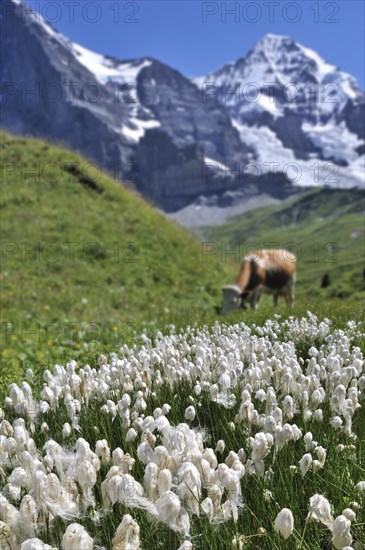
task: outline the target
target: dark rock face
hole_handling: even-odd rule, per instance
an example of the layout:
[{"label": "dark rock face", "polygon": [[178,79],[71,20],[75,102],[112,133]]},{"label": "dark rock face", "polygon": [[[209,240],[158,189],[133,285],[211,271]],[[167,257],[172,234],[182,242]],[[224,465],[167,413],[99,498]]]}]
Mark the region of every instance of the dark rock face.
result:
[{"label": "dark rock face", "polygon": [[275,132],[277,136],[280,136],[281,143],[287,148],[293,150],[295,157],[298,159],[308,160],[308,153],[321,153],[320,149],[313,144],[308,137],[302,130],[302,120],[300,116],[289,111],[284,114],[286,115],[275,119],[271,122],[271,127]]},{"label": "dark rock face", "polygon": [[242,160],[250,150],[241,143],[237,130],[232,127],[229,115],[217,100],[204,97],[196,86],[178,72],[156,61],[141,72],[138,81],[138,96],[142,104],[153,112],[160,122],[165,131],[173,137],[177,145],[185,145],[191,143],[199,143],[203,148],[205,155],[220,162],[225,162],[229,160]]},{"label": "dark rock face", "polygon": [[[0,71],[1,126],[13,133],[45,138],[80,152],[137,190],[167,211],[175,211],[193,202],[200,196],[227,195],[230,191],[249,196],[262,193],[284,198],[295,191],[287,176],[279,170],[276,174],[249,174],[245,169],[251,162],[258,161],[267,147],[266,138],[253,145],[250,140],[251,129],[270,129],[294,159],[325,158],[346,166],[347,158],[339,159],[321,147],[303,127],[303,122],[314,124],[330,122],[342,123],[359,138],[363,138],[364,97],[359,90],[352,88],[349,98],[344,91],[353,85],[351,77],[328,70],[311,54],[288,38],[268,35],[245,57],[207,77],[217,88],[207,93],[197,81],[193,82],[169,66],[150,58],[123,61],[91,52],[72,42],[54,29],[19,0],[2,0],[0,7],[0,33],[2,60]],[[340,101],[330,108],[318,101],[318,72],[325,83],[346,83],[338,93]],[[249,81],[257,82],[266,102],[252,101],[250,93],[243,93],[242,85]],[[295,77],[301,86],[295,102],[289,97],[285,82]],[[363,145],[358,142],[354,153],[360,155],[363,151]],[[227,89],[223,90],[221,80],[227,83]],[[273,99],[272,104],[267,102],[268,95]]]},{"label": "dark rock face", "polygon": [[[114,68],[116,76],[101,79],[85,65],[77,47],[24,6],[9,0],[4,0],[2,4],[1,31],[1,47],[6,56],[1,71],[2,105],[2,127],[14,133],[40,137],[63,143],[68,147],[80,152],[121,178],[133,181],[136,188],[165,208],[174,209],[208,190],[202,174],[203,158],[206,156],[229,166],[236,162],[245,163],[249,150],[242,142],[224,107],[217,100],[204,101],[198,88],[188,79],[170,67],[151,59],[124,62],[100,56],[102,67],[111,73]],[[124,73],[126,67],[134,79],[125,80]]]},{"label": "dark rock face", "polygon": [[113,128],[113,120],[127,116],[127,110],[123,102],[116,102],[107,89],[103,89],[103,101],[92,103],[85,97],[88,90],[92,93],[92,88],[100,90],[95,77],[83,66],[76,62],[68,45],[68,41],[54,31],[54,35],[48,33],[45,27],[22,10],[23,6],[14,4],[9,0],[2,3],[1,24],[1,49],[4,62],[1,69],[2,111],[1,123],[4,128],[16,134],[31,135],[63,143],[68,147],[81,152],[111,171],[120,164],[126,163],[132,152],[130,145],[126,139],[115,140],[115,132]]},{"label": "dark rock face", "polygon": [[349,129],[356,134],[361,139],[365,140],[365,98],[360,96],[356,102],[349,100],[346,105],[339,117],[339,121],[344,121]]}]

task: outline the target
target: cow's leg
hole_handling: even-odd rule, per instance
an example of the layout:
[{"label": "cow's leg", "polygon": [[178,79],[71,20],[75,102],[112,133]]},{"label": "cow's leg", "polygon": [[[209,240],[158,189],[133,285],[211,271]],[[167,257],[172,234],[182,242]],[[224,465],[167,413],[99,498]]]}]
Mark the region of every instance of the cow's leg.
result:
[{"label": "cow's leg", "polygon": [[295,298],[294,294],[295,280],[295,273],[294,273],[288,282],[288,295],[287,302],[288,304],[288,300],[291,307],[294,307]]},{"label": "cow's leg", "polygon": [[250,302],[251,303],[251,307],[256,310],[261,294],[260,289],[261,288],[257,287],[253,290]]},{"label": "cow's leg", "polygon": [[277,307],[278,305],[279,295],[278,293],[274,293],[273,297],[274,303],[274,307]]}]

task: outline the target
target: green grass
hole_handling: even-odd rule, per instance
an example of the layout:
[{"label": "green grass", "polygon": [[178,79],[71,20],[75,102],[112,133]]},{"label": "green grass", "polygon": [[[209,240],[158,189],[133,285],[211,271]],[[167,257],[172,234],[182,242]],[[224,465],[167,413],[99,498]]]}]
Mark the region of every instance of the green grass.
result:
[{"label": "green grass", "polygon": [[220,286],[234,274],[230,265],[217,261],[214,266],[203,263],[201,245],[196,238],[155,211],[149,204],[77,155],[38,140],[14,137],[2,132],[0,139],[2,264],[1,275],[2,310],[1,327],[2,346],[1,367],[1,390],[24,373],[29,366],[40,365],[40,371],[56,362],[90,354],[90,359],[99,352],[109,350],[123,341],[131,341],[135,330],[139,331],[142,322],[168,320],[172,317],[208,313],[220,302]]}]

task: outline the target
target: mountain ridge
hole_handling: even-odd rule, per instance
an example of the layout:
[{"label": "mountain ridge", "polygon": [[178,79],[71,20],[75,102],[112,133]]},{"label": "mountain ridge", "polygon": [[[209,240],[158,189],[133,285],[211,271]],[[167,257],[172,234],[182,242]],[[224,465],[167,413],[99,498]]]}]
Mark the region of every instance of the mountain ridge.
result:
[{"label": "mountain ridge", "polygon": [[[351,76],[324,62],[318,54],[287,37],[267,34],[243,57],[204,77],[189,79],[180,72],[151,57],[123,60],[95,53],[65,37],[18,0],[6,0],[1,4],[13,7],[4,11],[0,22],[3,28],[1,46],[8,54],[0,74],[2,87],[2,123],[4,128],[16,134],[27,134],[62,142],[92,159],[168,212],[177,212],[204,197],[226,201],[230,195],[233,204],[238,195],[244,200],[268,193],[273,200],[289,196],[304,187],[327,184],[336,187],[362,187],[364,179],[364,134],[362,124],[365,97]],[[332,87],[334,75],[342,100],[339,108],[312,99],[310,88],[316,81],[313,75],[317,75],[318,84]],[[244,87],[249,81],[254,82],[254,75],[260,88],[260,96],[257,102],[251,89],[244,96],[225,101],[219,96],[223,82]],[[303,97],[296,103],[280,95],[293,77],[303,88]],[[202,86],[207,78],[216,86],[215,93],[204,93]],[[39,101],[32,101],[31,91],[36,84],[39,88]],[[42,96],[52,92],[60,94],[56,102]],[[313,162],[318,164],[317,173],[313,173]],[[277,175],[275,181],[270,180],[273,172]],[[270,84],[265,81],[270,77],[275,78]],[[15,38],[21,31],[22,41]]]}]

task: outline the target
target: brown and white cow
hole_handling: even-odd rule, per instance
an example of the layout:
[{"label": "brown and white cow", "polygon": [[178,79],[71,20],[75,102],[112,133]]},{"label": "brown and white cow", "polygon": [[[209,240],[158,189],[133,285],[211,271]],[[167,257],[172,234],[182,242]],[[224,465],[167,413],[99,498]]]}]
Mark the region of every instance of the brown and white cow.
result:
[{"label": "brown and white cow", "polygon": [[230,285],[223,287],[223,295],[224,301],[222,313],[228,313],[243,306],[244,302],[248,301],[252,308],[256,309],[259,300],[263,291],[273,293],[275,307],[278,303],[279,296],[284,296],[287,304],[294,305],[294,292],[296,268],[296,256],[287,250],[283,249],[278,250],[260,250],[253,254],[245,256],[241,265],[241,268],[234,285]]}]

